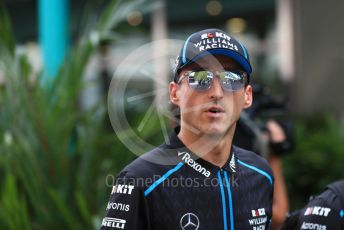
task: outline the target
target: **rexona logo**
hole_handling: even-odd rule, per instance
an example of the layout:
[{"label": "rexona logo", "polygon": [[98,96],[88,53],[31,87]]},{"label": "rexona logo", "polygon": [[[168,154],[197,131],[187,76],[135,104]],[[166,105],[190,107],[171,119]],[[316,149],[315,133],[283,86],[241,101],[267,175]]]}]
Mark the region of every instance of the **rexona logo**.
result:
[{"label": "rexona logo", "polygon": [[203,175],[207,177],[209,177],[211,175],[210,171],[207,170],[194,160],[191,157],[189,153],[185,152],[178,152],[178,156],[183,156],[182,159],[182,160],[192,168]]},{"label": "rexona logo", "polygon": [[324,216],[327,217],[331,210],[330,208],[323,207],[317,206],[313,206],[315,207],[311,207],[307,208],[304,214],[305,216],[310,215]]},{"label": "rexona logo", "polygon": [[129,204],[117,203],[113,202],[109,202],[107,205],[107,210],[111,209],[116,210],[124,211],[128,212],[130,208],[130,205]]},{"label": "rexona logo", "polygon": [[120,229],[124,229],[126,222],[126,220],[115,218],[105,217],[102,221],[102,226],[109,227],[117,228]]},{"label": "rexona logo", "polygon": [[301,228],[301,229],[305,229],[320,230],[327,230],[327,226],[326,225],[322,225],[314,223],[311,223],[303,222]]},{"label": "rexona logo", "polygon": [[117,193],[122,194],[130,194],[128,195],[132,194],[132,192],[134,188],[134,186],[132,185],[127,185],[115,184],[117,185],[113,186],[111,194]]},{"label": "rexona logo", "polygon": [[262,208],[255,210],[251,210],[253,218],[254,217],[258,217],[267,215],[266,214],[265,209],[263,208]]}]

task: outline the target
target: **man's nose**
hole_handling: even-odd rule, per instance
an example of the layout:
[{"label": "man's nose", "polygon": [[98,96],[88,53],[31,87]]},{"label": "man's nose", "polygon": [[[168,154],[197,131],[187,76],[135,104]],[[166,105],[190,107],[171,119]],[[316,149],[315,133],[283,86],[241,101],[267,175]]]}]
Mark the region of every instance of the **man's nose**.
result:
[{"label": "man's nose", "polygon": [[209,90],[209,96],[213,99],[220,99],[222,98],[224,93],[218,76],[214,76],[213,82]]}]

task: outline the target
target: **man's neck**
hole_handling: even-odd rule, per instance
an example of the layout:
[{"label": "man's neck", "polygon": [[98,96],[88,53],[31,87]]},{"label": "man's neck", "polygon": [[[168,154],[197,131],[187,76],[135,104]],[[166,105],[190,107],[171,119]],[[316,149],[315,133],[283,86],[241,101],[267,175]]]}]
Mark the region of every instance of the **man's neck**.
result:
[{"label": "man's neck", "polygon": [[235,129],[235,126],[227,131],[226,134],[219,136],[209,135],[203,134],[195,135],[193,131],[191,134],[188,130],[182,129],[178,135],[179,138],[185,145],[188,148],[194,153],[203,159],[219,167],[221,167],[226,163],[230,156],[232,144],[233,137]]}]

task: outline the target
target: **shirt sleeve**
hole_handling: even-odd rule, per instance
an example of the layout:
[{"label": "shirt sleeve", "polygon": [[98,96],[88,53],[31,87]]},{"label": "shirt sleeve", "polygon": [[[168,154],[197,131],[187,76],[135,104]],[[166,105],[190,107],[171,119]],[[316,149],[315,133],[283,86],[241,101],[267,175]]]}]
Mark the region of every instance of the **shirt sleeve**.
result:
[{"label": "shirt sleeve", "polygon": [[326,199],[322,198],[315,198],[314,200],[310,201],[308,205],[303,209],[301,211],[298,224],[298,229],[308,229],[331,230],[340,230],[341,228],[340,218],[339,214],[339,210],[333,207],[336,201],[334,200],[330,201]]},{"label": "shirt sleeve", "polygon": [[106,208],[105,216],[102,221],[101,225],[101,229],[121,229],[140,230],[144,230],[149,229],[148,216],[148,212],[146,202],[144,195],[142,186],[137,182],[141,181],[133,177],[129,177],[127,173],[121,173],[117,178],[115,183],[112,189],[109,201]]}]

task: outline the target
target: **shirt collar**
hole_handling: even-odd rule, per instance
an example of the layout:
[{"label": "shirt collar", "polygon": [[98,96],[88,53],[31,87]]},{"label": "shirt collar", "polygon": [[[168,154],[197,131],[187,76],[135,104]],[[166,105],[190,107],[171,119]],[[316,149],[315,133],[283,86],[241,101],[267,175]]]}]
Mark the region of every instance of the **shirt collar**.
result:
[{"label": "shirt collar", "polygon": [[224,166],[221,168],[199,157],[184,145],[184,144],[179,138],[177,135],[180,131],[180,127],[178,125],[171,133],[168,140],[165,143],[166,147],[170,149],[176,149],[175,154],[177,154],[181,160],[182,162],[184,157],[185,153],[189,154],[190,158],[196,162],[210,171],[215,173],[219,170],[222,169],[227,171],[232,174],[237,173],[238,169],[237,164],[237,157],[235,153],[236,151],[236,147],[232,145],[231,152],[231,153]]}]

